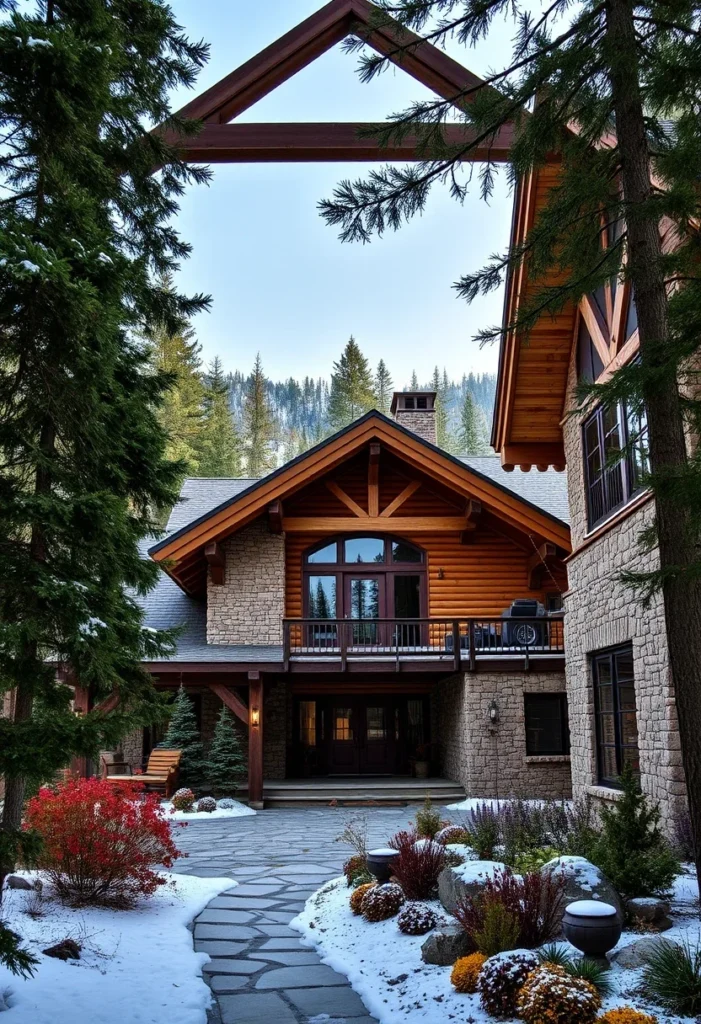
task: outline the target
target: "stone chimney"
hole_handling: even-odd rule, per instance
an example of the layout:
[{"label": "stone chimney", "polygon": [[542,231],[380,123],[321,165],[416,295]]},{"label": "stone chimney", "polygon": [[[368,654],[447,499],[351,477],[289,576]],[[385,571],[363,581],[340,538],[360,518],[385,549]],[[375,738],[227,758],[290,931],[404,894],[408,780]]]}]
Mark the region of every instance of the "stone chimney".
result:
[{"label": "stone chimney", "polygon": [[398,424],[416,434],[433,445],[437,445],[435,400],[437,393],[433,391],[410,391],[406,392],[394,392],[391,407],[391,414]]}]

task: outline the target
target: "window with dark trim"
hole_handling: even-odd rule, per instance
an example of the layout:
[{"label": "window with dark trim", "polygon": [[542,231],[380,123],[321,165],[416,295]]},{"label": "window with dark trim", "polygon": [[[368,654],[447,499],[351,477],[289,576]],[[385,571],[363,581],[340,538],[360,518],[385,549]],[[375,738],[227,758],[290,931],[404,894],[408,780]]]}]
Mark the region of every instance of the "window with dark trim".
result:
[{"label": "window with dark trim", "polygon": [[569,755],[570,749],[567,698],[565,693],[526,693],[524,697],[526,740],[526,752],[528,756]]},{"label": "window with dark trim", "polygon": [[588,525],[591,529],[634,498],[644,488],[644,480],[649,470],[647,450],[647,422],[644,410],[632,412],[622,403],[609,406],[600,406],[583,424],[583,447],[588,513]]},{"label": "window with dark trim", "polygon": [[630,764],[639,775],[639,761],[638,738],[632,644],[627,645],[592,655],[592,670],[595,700],[598,783],[620,789],[620,776],[626,764]]}]

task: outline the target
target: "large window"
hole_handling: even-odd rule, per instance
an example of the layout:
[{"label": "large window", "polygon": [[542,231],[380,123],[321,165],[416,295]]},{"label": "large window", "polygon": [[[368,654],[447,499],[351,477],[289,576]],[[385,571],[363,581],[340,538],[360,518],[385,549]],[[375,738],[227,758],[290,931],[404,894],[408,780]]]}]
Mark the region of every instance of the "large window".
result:
[{"label": "large window", "polygon": [[626,764],[630,764],[639,775],[639,755],[632,645],[628,645],[597,654],[592,657],[592,668],[595,697],[598,768],[598,780],[601,784],[618,788],[620,784],[620,776]]},{"label": "large window", "polygon": [[526,736],[526,751],[529,756],[566,755],[570,752],[569,730],[566,693],[529,693],[524,695],[524,701]]},{"label": "large window", "polygon": [[585,422],[583,428],[583,444],[588,505],[588,524],[591,529],[627,503],[642,489],[649,467],[647,451],[647,423],[644,411],[632,412],[621,403],[610,406],[600,406]]}]

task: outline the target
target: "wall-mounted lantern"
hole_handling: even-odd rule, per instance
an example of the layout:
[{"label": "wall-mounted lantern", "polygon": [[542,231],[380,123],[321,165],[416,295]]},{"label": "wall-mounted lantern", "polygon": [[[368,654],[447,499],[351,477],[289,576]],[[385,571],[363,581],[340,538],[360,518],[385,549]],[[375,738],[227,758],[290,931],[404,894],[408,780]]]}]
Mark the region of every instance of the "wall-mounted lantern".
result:
[{"label": "wall-mounted lantern", "polygon": [[252,707],[250,711],[250,723],[253,728],[259,728],[260,724],[260,709],[257,707]]},{"label": "wall-mounted lantern", "polygon": [[499,720],[499,708],[496,700],[492,700],[489,706],[488,712],[488,716],[491,724],[496,725]]}]

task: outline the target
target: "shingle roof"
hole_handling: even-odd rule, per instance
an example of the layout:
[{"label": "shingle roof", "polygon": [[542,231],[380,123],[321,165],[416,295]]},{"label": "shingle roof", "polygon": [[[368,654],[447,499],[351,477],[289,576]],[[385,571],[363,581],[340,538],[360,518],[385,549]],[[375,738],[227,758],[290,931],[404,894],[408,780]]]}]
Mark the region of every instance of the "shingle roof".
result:
[{"label": "shingle roof", "polygon": [[182,485],[179,502],[173,508],[165,530],[169,534],[181,529],[190,523],[211,511],[223,502],[228,500],[257,482],[257,478],[186,478]]},{"label": "shingle roof", "polygon": [[512,491],[521,498],[540,508],[569,525],[570,521],[566,472],[558,472],[552,469],[543,472],[535,471],[525,472],[516,467],[511,473],[502,468],[499,456],[471,456],[458,456],[459,460],[499,485]]}]

